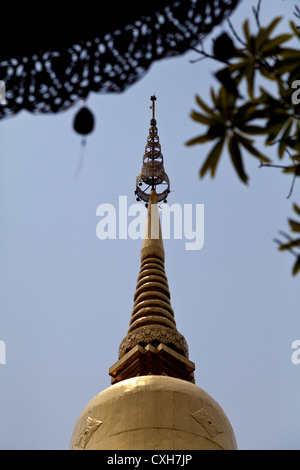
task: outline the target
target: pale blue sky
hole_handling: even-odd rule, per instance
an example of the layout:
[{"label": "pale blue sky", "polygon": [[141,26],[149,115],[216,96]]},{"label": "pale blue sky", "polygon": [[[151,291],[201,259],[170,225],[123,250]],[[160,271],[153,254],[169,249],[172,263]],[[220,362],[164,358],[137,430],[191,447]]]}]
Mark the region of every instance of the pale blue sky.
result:
[{"label": "pale blue sky", "polygon": [[[34,116],[24,112],[0,123],[0,214],[1,220],[0,243],[0,340],[5,341],[7,353],[6,364],[0,366],[0,449],[68,449],[75,421],[90,399],[110,384],[108,369],[117,359],[119,344],[127,332],[140,263],[141,240],[99,240],[96,235],[96,208],[103,203],[118,205],[119,196],[127,196],[129,205],[134,203],[135,176],[140,172],[150,119],[149,96],[156,92],[158,129],[167,172],[171,181],[169,204],[205,204],[205,240],[203,250],[185,251],[185,240],[165,240],[166,268],[178,330],[185,336],[190,348],[190,359],[196,363],[195,383],[218,401],[231,421],[240,449],[300,449],[300,365],[292,365],[292,342],[300,337],[299,302],[299,278],[291,278],[292,255],[278,252],[273,240],[280,229],[287,229],[287,217],[292,215],[291,200],[286,199],[291,181],[274,169],[259,169],[257,160],[247,154],[245,162],[250,179],[248,188],[240,183],[227,156],[223,156],[215,180],[198,178],[198,173],[210,145],[186,147],[185,142],[203,130],[189,118],[196,92],[206,100],[216,65],[210,60],[190,64],[197,56],[192,52],[179,58],[167,59],[153,65],[144,77],[122,94],[91,95],[87,103],[96,116],[96,129],[88,138],[83,169],[79,177],[74,178],[80,151],[80,137],[72,131],[72,123],[77,107],[58,115]],[[268,21],[277,14],[292,15],[294,0],[277,0],[272,3],[272,15],[266,1],[262,5],[262,17]],[[253,3],[243,1],[231,19],[238,29]],[[299,186],[297,181],[292,199],[299,203]]]}]

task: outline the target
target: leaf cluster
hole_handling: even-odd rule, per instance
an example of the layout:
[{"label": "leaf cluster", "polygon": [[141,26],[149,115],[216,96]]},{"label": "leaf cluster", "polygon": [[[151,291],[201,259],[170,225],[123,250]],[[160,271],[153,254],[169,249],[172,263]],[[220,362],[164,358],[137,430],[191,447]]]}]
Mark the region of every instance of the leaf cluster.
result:
[{"label": "leaf cluster", "polygon": [[[294,23],[290,20],[290,32],[275,35],[275,31],[283,17],[275,17],[265,28],[258,23],[256,34],[251,32],[248,18],[242,24],[242,36],[238,35],[231,26],[232,35],[224,33],[214,41],[213,54],[206,54],[203,49],[199,52],[222,63],[222,68],[215,73],[219,89],[210,88],[210,103],[205,102],[198,94],[195,98],[198,108],[190,113],[191,119],[205,127],[203,132],[185,143],[189,146],[207,143],[212,144],[200,169],[201,179],[207,174],[215,177],[222,154],[228,154],[238,178],[245,184],[250,180],[245,167],[245,155],[258,159],[261,166],[272,166],[282,168],[284,174],[293,175],[292,191],[296,177],[300,176],[300,49],[288,46],[291,40],[293,45],[300,40],[300,32]],[[288,159],[288,164],[275,165],[269,154],[282,161],[284,157]],[[298,258],[292,274],[298,273],[300,269],[300,261]],[[296,221],[289,221],[291,230],[296,227]],[[259,139],[263,141],[262,152],[258,146]],[[289,244],[283,244],[280,249],[285,250]],[[275,152],[268,150],[271,146],[275,148]],[[294,242],[298,246],[299,239]]]},{"label": "leaf cluster", "polygon": [[[236,172],[243,183],[247,183],[249,178],[246,172],[242,154],[243,150],[263,162],[271,163],[270,157],[261,152],[254,144],[253,137],[265,135],[265,146],[276,145],[279,160],[288,152],[293,164],[289,169],[289,173],[299,171],[297,164],[300,160],[300,104],[293,103],[293,92],[292,84],[300,74],[299,50],[282,46],[288,41],[295,37],[299,38],[299,33],[294,23],[290,22],[292,32],[288,34],[279,34],[273,38],[272,34],[282,17],[277,17],[266,27],[260,27],[256,35],[250,34],[249,21],[244,21],[243,30],[242,47],[234,47],[231,59],[227,65],[215,74],[222,84],[217,91],[210,89],[211,105],[207,104],[196,94],[196,102],[201,110],[193,110],[190,115],[193,120],[206,126],[206,131],[186,142],[188,146],[210,142],[214,144],[200,170],[201,178],[209,171],[214,178],[221,154],[227,143],[227,149]],[[277,95],[273,95],[266,87],[255,85],[261,77],[277,85]],[[247,98],[241,99],[243,86],[246,90]]]},{"label": "leaf cluster", "polygon": [[292,232],[298,234],[299,234],[296,239],[282,232],[283,236],[288,239],[288,242],[284,243],[279,242],[279,250],[284,251],[288,250],[297,258],[293,266],[292,270],[292,274],[295,275],[300,272],[300,208],[297,204],[293,204],[293,208],[299,218],[299,221],[292,219],[288,219],[289,225]]}]

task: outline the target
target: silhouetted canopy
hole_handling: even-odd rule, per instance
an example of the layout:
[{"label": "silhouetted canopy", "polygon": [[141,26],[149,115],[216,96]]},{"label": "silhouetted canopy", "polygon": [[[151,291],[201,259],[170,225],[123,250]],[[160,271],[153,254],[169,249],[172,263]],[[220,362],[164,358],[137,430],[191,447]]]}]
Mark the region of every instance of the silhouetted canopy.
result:
[{"label": "silhouetted canopy", "polygon": [[134,2],[116,2],[112,0],[107,2],[88,2],[72,3],[66,13],[51,2],[36,3],[35,4],[8,2],[1,8],[0,53],[0,78],[6,84],[6,105],[0,105],[0,117],[15,114],[23,109],[36,113],[53,113],[68,109],[80,99],[85,99],[90,92],[121,92],[140,78],[154,61],[164,58],[182,54],[197,44],[237,6],[239,0],[157,0]]}]

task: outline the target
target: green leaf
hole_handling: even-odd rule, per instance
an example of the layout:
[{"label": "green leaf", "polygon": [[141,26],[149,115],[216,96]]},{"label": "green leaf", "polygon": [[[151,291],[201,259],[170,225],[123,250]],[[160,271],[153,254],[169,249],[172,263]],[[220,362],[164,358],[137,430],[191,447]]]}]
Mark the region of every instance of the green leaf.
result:
[{"label": "green leaf", "polygon": [[199,96],[200,95],[196,95],[195,97],[196,101],[201,108],[208,114],[213,114],[213,112],[211,108],[207,105],[206,104]]},{"label": "green leaf", "polygon": [[250,38],[249,24],[249,21],[248,20],[244,20],[246,21],[243,24],[243,29],[245,37],[247,40],[248,42]]},{"label": "green leaf", "polygon": [[297,140],[293,138],[288,138],[287,140],[286,138],[287,144],[288,146],[294,150],[300,152],[300,142],[298,138]]},{"label": "green leaf", "polygon": [[285,114],[278,113],[273,110],[273,117],[270,118],[265,127],[268,136],[265,143],[267,145],[271,145],[276,138],[279,134],[282,128],[285,124],[289,118],[289,115]]},{"label": "green leaf", "polygon": [[255,68],[252,66],[251,65],[248,69],[246,76],[247,84],[248,85],[247,88],[250,99],[253,100],[254,98],[254,86],[255,72]]},{"label": "green leaf", "polygon": [[293,220],[289,219],[289,221],[290,227],[293,232],[300,233],[300,223],[297,222]]},{"label": "green leaf", "polygon": [[300,207],[295,203],[293,203],[293,208],[296,213],[300,216]]},{"label": "green leaf", "polygon": [[201,144],[205,143],[214,139],[214,137],[210,137],[206,134],[207,135],[201,135],[189,140],[189,141],[186,142],[185,145],[190,146],[197,144]]},{"label": "green leaf", "polygon": [[[298,49],[290,48],[284,48],[281,53],[281,57],[282,59],[289,58],[294,60],[295,59],[299,61],[299,51]],[[281,63],[281,60],[280,61]]]},{"label": "green leaf", "polygon": [[253,146],[249,140],[239,135],[237,138],[241,144],[242,145],[243,145],[248,152],[260,160],[266,163],[270,163],[271,161],[269,158],[264,155]]},{"label": "green leaf", "polygon": [[243,126],[239,126],[239,129],[243,132],[250,135],[264,135],[268,132],[267,129],[259,126],[251,125],[247,125]]},{"label": "green leaf", "polygon": [[218,104],[218,99],[215,93],[213,88],[211,86],[210,92],[211,98],[215,107],[218,107],[219,103]]},{"label": "green leaf", "polygon": [[197,122],[199,122],[206,125],[211,125],[215,122],[214,121],[206,116],[195,111],[192,111],[190,115],[191,119],[192,119]]},{"label": "green leaf", "polygon": [[291,83],[292,83],[296,80],[299,79],[300,73],[300,64],[298,63],[299,64],[295,64],[295,66],[291,72],[288,78],[288,82]]},{"label": "green leaf", "polygon": [[278,74],[284,75],[284,74],[298,69],[299,67],[299,50],[298,52],[298,58],[295,57],[291,58],[282,58],[276,62],[274,69],[274,71]]},{"label": "green leaf", "polygon": [[263,51],[263,56],[266,56],[278,52],[278,46],[292,38],[292,34],[282,34],[270,40],[265,42],[263,46],[261,48],[262,53]]},{"label": "green leaf", "polygon": [[282,20],[282,17],[280,16],[275,18],[271,21],[271,22],[269,26],[265,28],[260,28],[264,31],[264,35],[263,33],[262,37],[263,42],[273,31],[276,27],[278,23]]},{"label": "green leaf", "polygon": [[300,254],[297,258],[297,259],[293,267],[293,271],[292,272],[293,276],[297,275],[297,274],[300,270]]},{"label": "green leaf", "polygon": [[245,172],[243,164],[242,157],[238,143],[238,140],[235,134],[234,134],[228,138],[228,148],[231,159],[235,169],[243,183],[247,184],[248,181],[248,177]]},{"label": "green leaf", "polygon": [[207,158],[201,169],[200,174],[201,177],[203,177],[209,169],[211,172],[211,176],[214,177],[215,175],[216,168],[224,145],[225,138],[223,136],[216,144],[212,149],[207,157]]},{"label": "green leaf", "polygon": [[290,21],[289,23],[290,25],[292,30],[296,36],[300,39],[300,32],[297,27],[293,21]]},{"label": "green leaf", "polygon": [[287,167],[283,170],[283,173],[288,174],[294,173],[295,174],[298,176],[300,175],[300,165],[295,165]]},{"label": "green leaf", "polygon": [[259,69],[263,77],[264,77],[270,80],[276,81],[278,80],[276,76],[273,71],[273,69],[271,70],[267,67],[266,66],[264,63],[260,63],[260,67]]},{"label": "green leaf", "polygon": [[256,43],[255,38],[254,36],[250,36],[248,43],[248,49],[250,53],[254,56],[255,56],[257,52],[256,47],[257,46]]},{"label": "green leaf", "polygon": [[211,126],[210,127],[207,132],[207,135],[211,140],[216,139],[216,138],[225,136],[225,135],[227,128],[224,124],[220,123],[217,122],[217,123]]},{"label": "green leaf", "polygon": [[287,124],[281,137],[280,136],[280,140],[278,148],[278,155],[280,159],[283,157],[285,149],[287,145],[287,141],[286,140],[289,135],[293,123],[292,119],[290,119]]},{"label": "green leaf", "polygon": [[232,64],[231,63],[228,67],[230,73],[232,74],[235,72],[239,72],[241,76],[244,76],[249,65],[249,57],[246,57],[246,59],[236,63]]},{"label": "green leaf", "polygon": [[293,240],[292,240],[279,246],[279,251],[282,251],[289,250],[298,246],[300,247],[300,238],[298,238]]}]

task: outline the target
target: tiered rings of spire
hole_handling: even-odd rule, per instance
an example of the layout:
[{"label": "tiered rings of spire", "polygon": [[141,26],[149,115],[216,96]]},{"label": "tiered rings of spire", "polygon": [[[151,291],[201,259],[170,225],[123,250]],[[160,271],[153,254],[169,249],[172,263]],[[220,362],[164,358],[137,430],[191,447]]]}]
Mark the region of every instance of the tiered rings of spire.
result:
[{"label": "tiered rings of spire", "polygon": [[152,190],[150,195],[145,232],[147,236],[144,238],[141,250],[141,262],[140,271],[137,279],[136,290],[134,296],[134,303],[127,335],[119,346],[119,358],[125,354],[137,344],[151,344],[156,345],[160,343],[164,343],[188,359],[188,346],[183,335],[178,332],[171,303],[171,296],[169,288],[168,281],[165,271],[165,255],[159,218],[157,199],[155,190]]},{"label": "tiered rings of spire", "polygon": [[[137,201],[143,200],[148,204],[151,190],[156,190],[158,203],[162,201],[167,202],[167,198],[170,191],[170,184],[168,176],[165,172],[163,162],[163,157],[161,150],[155,116],[155,106],[156,96],[152,95],[151,98],[152,103],[151,107],[152,111],[152,118],[150,122],[149,134],[147,138],[147,142],[143,159],[143,164],[141,173],[138,176],[136,180],[136,188],[135,192]],[[157,186],[161,186],[161,191],[157,191]]]}]

